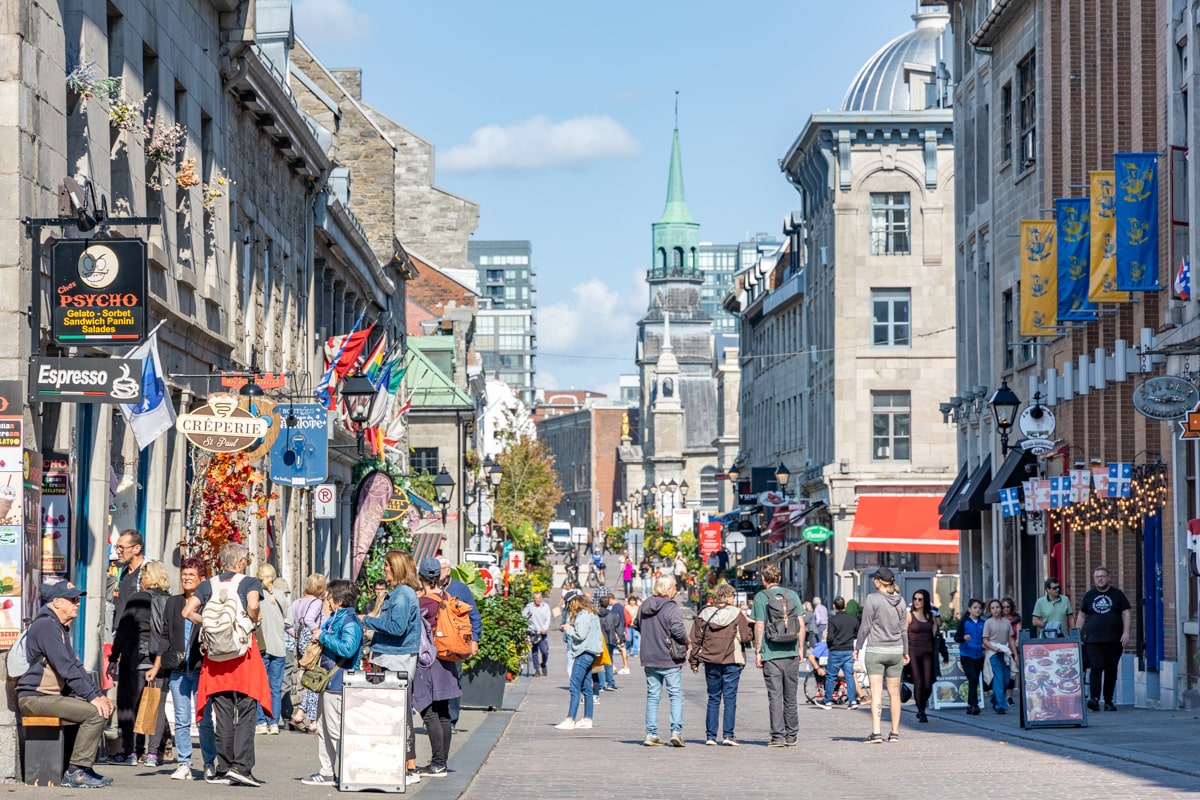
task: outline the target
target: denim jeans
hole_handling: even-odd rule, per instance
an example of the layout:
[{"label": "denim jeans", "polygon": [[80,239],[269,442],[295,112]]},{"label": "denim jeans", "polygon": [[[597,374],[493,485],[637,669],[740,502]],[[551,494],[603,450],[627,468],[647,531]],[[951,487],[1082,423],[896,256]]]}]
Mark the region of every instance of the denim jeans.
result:
[{"label": "denim jeans", "polygon": [[1007,710],[1008,706],[1007,695],[1007,687],[1011,674],[1005,657],[999,653],[995,653],[990,657],[993,671],[992,687],[993,691],[993,706],[998,710]]},{"label": "denim jeans", "polygon": [[722,699],[724,702],[724,725],[722,729],[723,739],[734,739],[738,687],[742,668],[739,664],[716,664],[704,663],[708,694],[708,700],[706,714],[706,739],[716,739],[720,717]]},{"label": "denim jeans", "polygon": [[[170,672],[169,685],[174,707],[174,736],[177,760],[180,763],[190,763],[192,748],[191,725],[193,718],[193,702],[199,683],[200,671],[188,672],[178,670]],[[200,745],[204,765],[215,763],[216,753],[211,704],[206,704],[203,715],[198,725]]]},{"label": "denim jeans", "polygon": [[584,702],[584,718],[592,719],[593,713],[594,697],[591,676],[591,668],[597,656],[588,652],[584,652],[573,659],[570,683],[570,700],[568,717],[572,719],[578,719],[576,715],[579,709],[580,695],[582,694]]},{"label": "denim jeans", "polygon": [[644,601],[653,595],[653,590],[652,592],[654,578],[652,576],[641,578],[642,592],[641,600]]},{"label": "denim jeans", "polygon": [[664,668],[645,667],[647,685],[646,718],[646,735],[658,735],[658,711],[664,682],[669,700],[669,720],[672,733],[682,732],[683,719],[682,667]]},{"label": "denim jeans", "polygon": [[628,656],[638,656],[640,653],[640,643],[641,635],[639,630],[630,626],[628,629]]},{"label": "denim jeans", "polygon": [[263,652],[262,656],[266,670],[271,696],[272,713],[269,717],[264,712],[260,704],[258,708],[256,720],[257,724],[272,723],[277,725],[280,715],[283,678],[286,665],[286,656],[273,656]]},{"label": "denim jeans", "polygon": [[833,695],[836,679],[839,671],[844,673],[848,704],[857,702],[857,688],[853,668],[853,651],[830,651],[826,667],[825,692],[826,702],[830,702]]}]

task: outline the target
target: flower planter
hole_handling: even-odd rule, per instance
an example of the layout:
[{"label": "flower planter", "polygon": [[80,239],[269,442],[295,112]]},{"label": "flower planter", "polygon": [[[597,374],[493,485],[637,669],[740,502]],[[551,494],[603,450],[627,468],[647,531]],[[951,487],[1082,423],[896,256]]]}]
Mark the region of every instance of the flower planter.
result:
[{"label": "flower planter", "polygon": [[462,672],[461,683],[462,692],[461,707],[468,708],[490,710],[499,710],[502,706],[507,676],[505,666],[498,661],[486,661],[476,664],[472,669]]}]

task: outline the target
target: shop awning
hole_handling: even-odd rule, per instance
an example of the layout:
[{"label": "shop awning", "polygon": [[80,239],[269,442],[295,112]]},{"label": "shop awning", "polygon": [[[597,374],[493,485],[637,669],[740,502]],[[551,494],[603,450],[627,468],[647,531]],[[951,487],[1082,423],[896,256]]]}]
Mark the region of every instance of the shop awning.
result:
[{"label": "shop awning", "polygon": [[939,524],[941,530],[979,529],[981,525],[980,511],[987,508],[982,496],[991,480],[991,458],[989,454],[971,474],[967,481],[961,487],[956,495],[947,494],[944,499],[944,504]]},{"label": "shop awning", "polygon": [[939,503],[938,510],[939,514],[945,514],[952,499],[958,495],[969,476],[970,472],[967,462],[963,462],[957,475],[954,482]]},{"label": "shop awning", "polygon": [[1028,479],[1029,475],[1024,468],[1029,465],[1035,465],[1037,461],[1036,456],[1019,448],[1013,448],[1009,453],[998,469],[995,476],[984,492],[984,501],[989,504],[1000,503],[999,490],[1019,486],[1021,482]]},{"label": "shop awning", "polygon": [[941,499],[936,495],[864,495],[859,497],[853,526],[848,542],[848,550],[864,551],[957,554],[959,547],[958,537],[950,535],[939,529],[938,507]]}]

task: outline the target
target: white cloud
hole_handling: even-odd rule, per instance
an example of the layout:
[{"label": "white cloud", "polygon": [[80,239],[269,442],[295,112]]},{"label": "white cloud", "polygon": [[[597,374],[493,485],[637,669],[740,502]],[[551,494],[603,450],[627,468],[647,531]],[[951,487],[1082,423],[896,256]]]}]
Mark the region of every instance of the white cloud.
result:
[{"label": "white cloud", "polygon": [[374,23],[370,16],[354,9],[348,0],[296,0],[293,6],[294,23],[297,35],[308,45],[318,51],[327,48],[346,48],[360,43],[369,37]]},{"label": "white cloud", "polygon": [[619,397],[619,387],[614,376],[619,372],[632,370],[637,337],[637,321],[645,312],[645,290],[642,273],[632,273],[627,293],[612,288],[595,277],[571,288],[571,298],[541,307],[538,312],[539,361],[552,367],[554,376],[539,368],[538,384],[550,388],[591,389]]},{"label": "white cloud", "polygon": [[472,132],[470,144],[452,148],[439,156],[438,166],[441,170],[468,172],[495,170],[524,170],[581,163],[606,158],[629,158],[640,154],[641,146],[630,132],[607,115],[588,115],[554,123],[542,115],[506,126],[489,125]]}]

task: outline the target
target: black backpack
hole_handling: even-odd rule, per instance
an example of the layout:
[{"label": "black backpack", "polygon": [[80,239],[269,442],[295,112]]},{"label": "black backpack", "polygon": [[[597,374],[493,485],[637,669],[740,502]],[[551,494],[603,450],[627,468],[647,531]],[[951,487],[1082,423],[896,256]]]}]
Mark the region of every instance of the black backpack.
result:
[{"label": "black backpack", "polygon": [[800,623],[801,619],[798,606],[790,593],[782,589],[764,590],[767,594],[767,618],[764,628],[764,633],[766,640],[775,644],[795,644],[799,641]]}]

